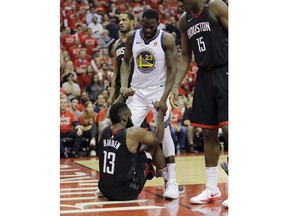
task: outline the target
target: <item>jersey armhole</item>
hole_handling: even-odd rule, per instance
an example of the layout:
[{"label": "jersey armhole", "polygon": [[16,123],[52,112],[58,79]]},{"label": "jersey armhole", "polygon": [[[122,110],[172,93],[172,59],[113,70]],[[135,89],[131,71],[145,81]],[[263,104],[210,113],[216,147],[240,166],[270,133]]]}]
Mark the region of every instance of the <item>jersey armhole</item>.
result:
[{"label": "jersey armhole", "polygon": [[134,31],[132,39],[132,44],[131,48],[133,49],[134,42],[137,30],[135,31]]},{"label": "jersey armhole", "polygon": [[161,46],[164,52],[166,51],[164,46],[163,41],[164,32],[162,30],[161,35],[161,40],[160,38],[161,42]]}]

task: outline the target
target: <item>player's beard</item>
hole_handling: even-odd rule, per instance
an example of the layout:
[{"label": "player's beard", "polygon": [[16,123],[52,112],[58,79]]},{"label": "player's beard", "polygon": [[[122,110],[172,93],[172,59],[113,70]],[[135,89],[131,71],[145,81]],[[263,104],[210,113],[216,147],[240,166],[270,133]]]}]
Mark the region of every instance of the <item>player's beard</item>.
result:
[{"label": "player's beard", "polygon": [[129,128],[134,126],[133,122],[132,122],[131,118],[129,118],[127,123],[126,128]]}]

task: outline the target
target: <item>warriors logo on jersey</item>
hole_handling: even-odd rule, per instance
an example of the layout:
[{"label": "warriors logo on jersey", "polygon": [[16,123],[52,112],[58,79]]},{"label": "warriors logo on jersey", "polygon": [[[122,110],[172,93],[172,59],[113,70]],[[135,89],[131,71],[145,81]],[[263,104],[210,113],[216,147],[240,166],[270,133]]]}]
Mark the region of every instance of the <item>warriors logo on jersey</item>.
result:
[{"label": "warriors logo on jersey", "polygon": [[138,51],[136,55],[136,61],[139,72],[140,70],[143,73],[148,73],[152,72],[155,68],[155,56],[154,52],[151,51],[147,49],[142,49]]}]

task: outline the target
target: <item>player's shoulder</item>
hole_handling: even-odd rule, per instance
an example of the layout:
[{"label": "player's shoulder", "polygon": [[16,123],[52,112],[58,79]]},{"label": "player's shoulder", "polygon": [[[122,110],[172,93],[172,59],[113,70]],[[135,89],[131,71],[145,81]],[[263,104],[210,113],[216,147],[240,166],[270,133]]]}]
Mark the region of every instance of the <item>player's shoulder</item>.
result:
[{"label": "player's shoulder", "polygon": [[142,128],[137,126],[133,126],[127,129],[127,136],[134,138],[132,139],[136,139],[140,136],[142,136],[143,132],[144,132],[146,131]]}]

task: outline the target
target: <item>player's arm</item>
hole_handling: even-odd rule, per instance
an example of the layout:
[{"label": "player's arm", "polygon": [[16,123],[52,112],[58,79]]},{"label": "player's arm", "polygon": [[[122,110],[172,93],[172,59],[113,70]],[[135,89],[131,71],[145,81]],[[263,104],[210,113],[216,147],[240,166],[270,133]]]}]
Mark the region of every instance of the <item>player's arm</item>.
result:
[{"label": "player's arm", "polygon": [[132,58],[132,44],[134,35],[134,31],[130,32],[129,32],[128,36],[127,34],[126,43],[125,52],[123,57],[123,61],[120,69],[121,79],[121,88],[127,88],[128,86],[128,80],[130,72],[130,62]]},{"label": "player's arm", "polygon": [[167,71],[167,77],[164,91],[160,100],[161,101],[165,103],[171,91],[176,77],[177,69],[177,53],[175,44],[175,40],[173,36],[169,33],[164,33],[163,38],[163,43],[165,51],[165,56]]},{"label": "player's arm", "polygon": [[136,153],[139,142],[148,145],[157,145],[161,143],[163,139],[164,133],[164,115],[161,109],[158,113],[158,122],[156,126],[156,130],[155,133],[147,131],[146,132],[143,128],[137,127],[132,127],[127,130],[127,144],[128,148],[132,153]]},{"label": "player's arm", "polygon": [[226,31],[228,31],[228,6],[221,0],[215,0],[210,4],[209,9],[210,15],[215,19],[219,21]]},{"label": "player's arm", "polygon": [[175,80],[175,84],[177,84],[173,86],[178,88],[178,87],[182,82],[186,75],[190,66],[192,57],[192,48],[189,43],[189,38],[188,38],[185,26],[186,26],[186,13],[185,13],[180,17],[179,24],[179,28],[181,35],[181,46],[182,54],[179,62],[179,66],[177,75]]},{"label": "player's arm", "polygon": [[111,83],[110,95],[107,102],[108,102],[107,105],[109,108],[112,104],[114,99],[115,93],[116,82],[116,78],[119,72],[119,68],[116,58],[117,57],[116,52],[116,47],[120,39],[118,39],[113,45],[112,49],[114,54],[115,60],[115,64],[114,71]]}]

